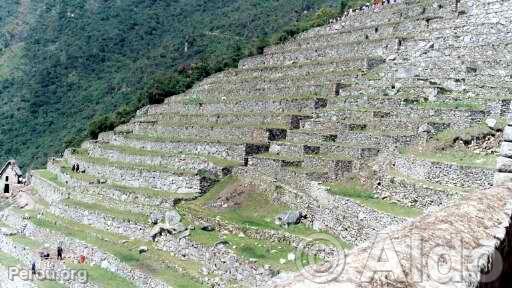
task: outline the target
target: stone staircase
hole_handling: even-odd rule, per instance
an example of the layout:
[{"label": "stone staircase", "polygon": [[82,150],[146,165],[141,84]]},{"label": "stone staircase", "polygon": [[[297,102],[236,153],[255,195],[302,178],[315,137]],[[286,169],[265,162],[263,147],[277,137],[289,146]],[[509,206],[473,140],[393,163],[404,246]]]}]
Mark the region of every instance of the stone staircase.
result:
[{"label": "stone staircase", "polygon": [[[211,76],[181,95],[166,99],[164,103],[143,108],[132,121],[83,144],[81,148],[68,150],[61,159],[50,159],[47,170],[34,172],[33,189],[44,204],[28,219],[22,218],[23,212],[9,209],[1,213],[11,227],[31,227],[19,230],[24,236],[51,243],[65,239],[68,249],[88,249],[91,261],[118,276],[127,279],[136,287],[239,287],[265,287],[283,266],[278,263],[265,264],[246,256],[238,248],[204,244],[197,238],[164,236],[154,243],[147,241],[154,226],[148,220],[152,214],[165,212],[205,198],[226,178],[233,177],[284,190],[271,196],[274,201],[287,208],[306,212],[308,229],[328,233],[351,244],[363,243],[379,230],[406,222],[408,218],[346,195],[332,194],[326,184],[364,178],[380,203],[425,211],[446,205],[462,196],[492,185],[493,170],[487,167],[400,153],[404,148],[428,145],[439,136],[481,126],[488,119],[500,120],[508,111],[512,98],[510,22],[511,1],[432,1],[426,0],[387,5],[379,12],[359,12],[335,23],[306,32],[283,44],[267,48],[262,55],[242,60],[238,67]],[[200,223],[214,223],[221,230],[243,235],[255,243],[296,247],[307,237],[275,227],[248,227],[234,221],[208,215],[205,211],[184,210],[182,217],[187,225],[199,227]],[[149,246],[149,254],[138,256],[136,246]],[[74,163],[80,163],[81,173],[70,171]],[[81,229],[91,231],[90,235],[78,233]]]}]

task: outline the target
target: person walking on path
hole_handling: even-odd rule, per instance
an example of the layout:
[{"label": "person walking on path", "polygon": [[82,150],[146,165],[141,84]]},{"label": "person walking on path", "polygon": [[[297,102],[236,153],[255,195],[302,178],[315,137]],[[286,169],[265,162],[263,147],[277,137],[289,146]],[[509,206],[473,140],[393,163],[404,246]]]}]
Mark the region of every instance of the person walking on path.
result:
[{"label": "person walking on path", "polygon": [[63,249],[60,244],[57,248],[57,260],[61,260],[62,262],[63,258]]}]

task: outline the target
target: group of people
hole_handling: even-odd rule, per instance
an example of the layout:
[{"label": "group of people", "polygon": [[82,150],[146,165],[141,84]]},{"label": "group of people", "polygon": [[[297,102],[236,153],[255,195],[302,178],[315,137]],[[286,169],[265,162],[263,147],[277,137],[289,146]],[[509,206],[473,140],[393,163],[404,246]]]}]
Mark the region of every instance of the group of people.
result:
[{"label": "group of people", "polygon": [[78,163],[74,163],[72,166],[72,172],[79,173],[80,171],[80,165]]},{"label": "group of people", "polygon": [[[51,256],[50,253],[46,247],[45,249],[39,252],[39,254],[40,260],[45,261],[50,260]],[[61,243],[58,244],[56,251],[57,261],[62,261],[64,260],[63,256],[64,250]],[[36,267],[37,269],[36,259],[34,259],[31,264],[31,269],[32,273],[36,274],[37,270]],[[86,258],[84,255],[80,255],[78,262],[81,264],[85,264],[86,260]]]},{"label": "group of people", "polygon": [[[41,260],[50,260],[51,256],[47,249],[43,249],[45,250],[39,251],[39,256]],[[63,259],[63,253],[64,251],[62,247],[62,244],[59,243],[56,250],[57,259],[58,261],[62,261]],[[36,260],[34,259],[31,264],[31,270],[34,275],[37,271],[36,270]]]}]

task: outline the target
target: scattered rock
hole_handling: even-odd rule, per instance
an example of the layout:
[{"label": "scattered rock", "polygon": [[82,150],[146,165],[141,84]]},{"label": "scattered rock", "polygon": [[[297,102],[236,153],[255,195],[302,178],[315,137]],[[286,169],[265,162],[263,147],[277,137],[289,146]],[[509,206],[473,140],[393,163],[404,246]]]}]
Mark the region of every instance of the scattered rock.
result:
[{"label": "scattered rock", "polygon": [[138,248],[139,255],[140,254],[142,254],[148,252],[148,247],[146,246],[142,246]]},{"label": "scattered rock", "polygon": [[167,211],[165,214],[165,218],[166,224],[171,225],[181,222],[181,217],[179,213],[176,210],[172,209],[174,210]]},{"label": "scattered rock", "polygon": [[9,236],[13,236],[17,234],[17,232],[13,229],[8,228],[4,227],[0,227],[0,235]]},{"label": "scattered rock", "polygon": [[279,259],[280,264],[285,264],[286,263],[286,259],[281,258],[280,261]]},{"label": "scattered rock", "polygon": [[488,127],[492,129],[495,129],[497,122],[497,120],[492,118],[487,118],[485,122]]},{"label": "scattered rock", "polygon": [[152,212],[150,215],[149,220],[151,224],[156,225],[160,223],[163,219],[163,215],[161,213],[157,212]]},{"label": "scattered rock", "polygon": [[213,245],[216,246],[227,246],[231,244],[226,240],[221,240],[217,242]]},{"label": "scattered rock", "polygon": [[434,132],[434,131],[433,127],[427,124],[424,124],[419,127],[418,132],[419,133],[421,134],[422,133],[430,134]]},{"label": "scattered rock", "polygon": [[281,214],[276,217],[276,224],[281,225],[287,226],[290,225],[295,225],[300,224],[301,220],[306,218],[304,214],[303,216],[303,213],[299,211],[288,211],[288,212]]},{"label": "scattered rock", "polygon": [[207,223],[207,224],[202,225],[201,230],[209,232],[211,232],[215,230],[214,226],[211,224]]}]

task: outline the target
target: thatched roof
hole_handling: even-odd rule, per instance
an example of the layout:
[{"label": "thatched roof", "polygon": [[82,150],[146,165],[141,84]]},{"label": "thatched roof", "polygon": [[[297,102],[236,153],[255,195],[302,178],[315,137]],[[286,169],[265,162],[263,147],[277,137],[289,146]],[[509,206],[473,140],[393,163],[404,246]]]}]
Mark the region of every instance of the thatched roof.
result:
[{"label": "thatched roof", "polygon": [[[492,265],[492,255],[505,237],[512,215],[512,187],[497,187],[468,195],[464,199],[443,209],[421,217],[400,227],[390,228],[377,237],[376,243],[367,243],[353,249],[347,257],[345,269],[338,277],[313,277],[305,272],[286,276],[280,281],[276,280],[275,287],[388,287],[476,287],[480,281],[481,271],[485,271],[488,265]],[[436,276],[435,269],[427,269],[428,265],[435,266],[439,261],[444,275]],[[384,272],[372,274],[371,271],[384,271],[393,271],[396,279]],[[425,274],[422,281],[416,281],[413,275],[420,275]],[[449,265],[439,259],[463,264]],[[316,284],[311,279],[325,282]],[[386,256],[380,256],[383,248]],[[441,256],[448,252],[449,258]],[[452,270],[443,270],[450,266]]]}]

